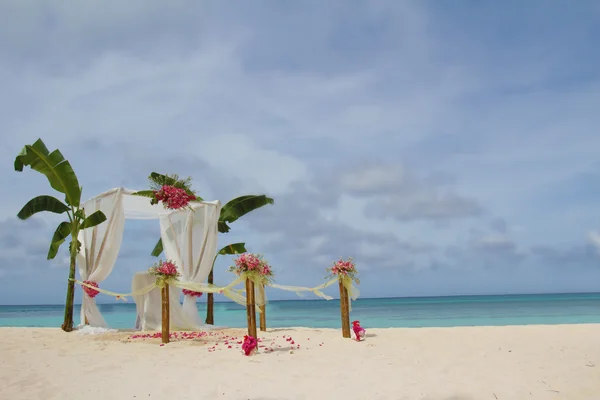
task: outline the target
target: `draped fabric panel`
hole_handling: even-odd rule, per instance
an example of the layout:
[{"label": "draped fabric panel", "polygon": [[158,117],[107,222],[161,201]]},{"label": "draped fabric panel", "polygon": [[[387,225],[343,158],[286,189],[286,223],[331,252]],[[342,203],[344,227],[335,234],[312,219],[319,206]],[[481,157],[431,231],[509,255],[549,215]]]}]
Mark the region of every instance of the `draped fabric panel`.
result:
[{"label": "draped fabric panel", "polygon": [[[218,220],[220,212],[220,203],[206,204],[203,208],[192,211],[164,214],[160,216],[161,237],[166,258],[172,260],[179,268],[181,275],[180,280],[184,282],[200,283],[206,281],[210,272],[217,251],[218,225]],[[184,296],[183,309],[189,320],[199,326],[203,324],[198,312],[196,298],[192,296]]]},{"label": "draped fabric panel", "polygon": [[[125,221],[124,214],[121,189],[116,189],[109,195],[104,196],[89,200],[82,205],[87,216],[100,209],[106,215],[107,221],[94,227],[80,231],[78,239],[82,244],[82,248],[78,256],[78,267],[81,279],[95,282],[99,284],[107,278],[111,273],[115,264],[121,245]],[[97,306],[95,299],[90,297],[84,292],[82,298],[81,317],[82,325],[87,320],[88,325],[106,327],[106,323]]]}]

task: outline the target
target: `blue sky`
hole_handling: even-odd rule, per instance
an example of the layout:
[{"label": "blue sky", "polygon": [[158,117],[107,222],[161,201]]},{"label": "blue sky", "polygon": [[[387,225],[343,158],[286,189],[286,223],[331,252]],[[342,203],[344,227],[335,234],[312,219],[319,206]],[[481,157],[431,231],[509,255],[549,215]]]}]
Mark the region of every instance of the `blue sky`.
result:
[{"label": "blue sky", "polygon": [[[193,176],[195,189],[205,198],[225,201],[244,193],[268,193],[277,203],[235,223],[232,232],[220,238],[220,245],[245,240],[252,251],[263,253],[274,266],[280,284],[315,285],[323,281],[324,269],[340,256],[354,256],[360,269],[364,297],[576,291],[597,291],[600,287],[600,134],[600,54],[598,50],[600,7],[597,2],[385,1],[232,2],[176,0],[48,2],[32,1],[0,2],[0,122],[3,199],[0,218],[0,304],[63,303],[67,273],[65,253],[52,262],[44,260],[52,233],[60,219],[46,215],[23,223],[14,216],[33,195],[52,193],[43,177],[31,171],[13,172],[12,161],[23,145],[41,137],[52,148],[59,148],[74,166],[87,198],[116,186],[145,190],[150,171]],[[148,255],[158,234],[158,222],[129,221],[117,267],[102,287],[127,292],[134,272],[148,268],[154,260]],[[228,259],[221,259],[216,268],[217,283],[229,282]],[[271,298],[290,296],[273,290]]]}]

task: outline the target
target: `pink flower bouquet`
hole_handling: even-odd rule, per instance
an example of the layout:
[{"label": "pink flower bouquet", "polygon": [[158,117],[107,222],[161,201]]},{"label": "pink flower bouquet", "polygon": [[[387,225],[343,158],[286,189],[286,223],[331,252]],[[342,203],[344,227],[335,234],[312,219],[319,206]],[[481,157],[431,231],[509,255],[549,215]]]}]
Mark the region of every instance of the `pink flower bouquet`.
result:
[{"label": "pink flower bouquet", "polygon": [[168,260],[164,261],[161,260],[156,264],[149,269],[150,275],[163,278],[177,278],[180,274],[176,266],[173,262]]},{"label": "pink flower bouquet", "polygon": [[244,253],[234,260],[234,265],[229,268],[229,271],[234,273],[239,276],[245,273],[248,274],[261,277],[264,281],[269,282],[275,277],[271,267],[266,260],[263,259],[261,255],[250,253]]},{"label": "pink flower bouquet", "polygon": [[161,202],[165,208],[175,210],[184,208],[188,206],[190,201],[196,200],[196,196],[189,193],[183,188],[178,188],[174,186],[167,185],[163,185],[161,189],[154,191],[154,198],[156,203]]},{"label": "pink flower bouquet", "polygon": [[351,278],[355,283],[360,284],[359,280],[357,276],[358,272],[352,258],[347,259],[349,260],[343,260],[341,257],[338,261],[334,262],[332,267],[326,270],[330,273],[330,277],[338,277],[338,278],[347,276]]}]

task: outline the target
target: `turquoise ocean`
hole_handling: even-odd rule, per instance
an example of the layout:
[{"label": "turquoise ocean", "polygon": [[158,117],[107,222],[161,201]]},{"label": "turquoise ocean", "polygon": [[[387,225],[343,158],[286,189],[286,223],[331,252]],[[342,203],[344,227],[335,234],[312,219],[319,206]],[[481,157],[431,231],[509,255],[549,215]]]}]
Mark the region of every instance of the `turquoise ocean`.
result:
[{"label": "turquoise ocean", "polygon": [[[581,294],[494,295],[484,296],[471,296],[359,299],[352,303],[351,320],[360,320],[362,326],[372,328],[407,327],[499,326],[504,325],[558,324],[600,323],[600,293]],[[269,327],[290,327],[339,328],[339,300],[309,300],[270,301],[267,307],[267,321]],[[64,310],[62,305],[31,305],[23,306],[9,305],[0,307],[0,327],[57,327],[61,325]],[[135,303],[120,303],[98,305],[111,328],[129,329],[135,326]],[[245,308],[235,303],[217,302],[215,306],[215,325],[229,327],[244,327],[246,323]],[[199,304],[200,315],[205,316],[206,304],[202,300]],[[76,321],[78,322],[79,306],[76,306]]]}]

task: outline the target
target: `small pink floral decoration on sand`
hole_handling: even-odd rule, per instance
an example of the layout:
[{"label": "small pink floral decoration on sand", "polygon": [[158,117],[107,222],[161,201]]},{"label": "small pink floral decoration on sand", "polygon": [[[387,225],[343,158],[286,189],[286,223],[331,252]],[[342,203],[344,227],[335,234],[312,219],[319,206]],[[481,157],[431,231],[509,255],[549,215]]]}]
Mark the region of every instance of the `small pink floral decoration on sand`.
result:
[{"label": "small pink floral decoration on sand", "polygon": [[343,260],[341,257],[338,261],[334,262],[332,267],[326,270],[330,273],[329,277],[335,277],[339,278],[348,277],[357,284],[361,283],[360,282],[357,276],[358,272],[352,258],[347,259],[349,260]]},{"label": "small pink floral decoration on sand", "polygon": [[234,265],[229,268],[229,271],[234,273],[239,276],[246,274],[260,278],[266,283],[270,282],[274,279],[274,274],[271,267],[265,259],[260,255],[252,253],[243,253],[234,260]]},{"label": "small pink floral decoration on sand", "polygon": [[257,339],[251,336],[245,335],[244,340],[242,345],[242,349],[244,353],[244,355],[249,356],[256,353],[258,344]]},{"label": "small pink floral decoration on sand", "polygon": [[[85,286],[81,285],[83,290],[89,298],[95,298],[100,292],[97,290],[88,286]],[[82,282],[88,285],[92,286],[96,288],[100,287],[99,286],[96,282],[86,280],[86,281]]]},{"label": "small pink floral decoration on sand", "polygon": [[176,266],[173,262],[168,260],[164,261],[161,260],[156,264],[149,269],[149,273],[150,275],[166,279],[167,278],[177,278],[180,274]]}]

